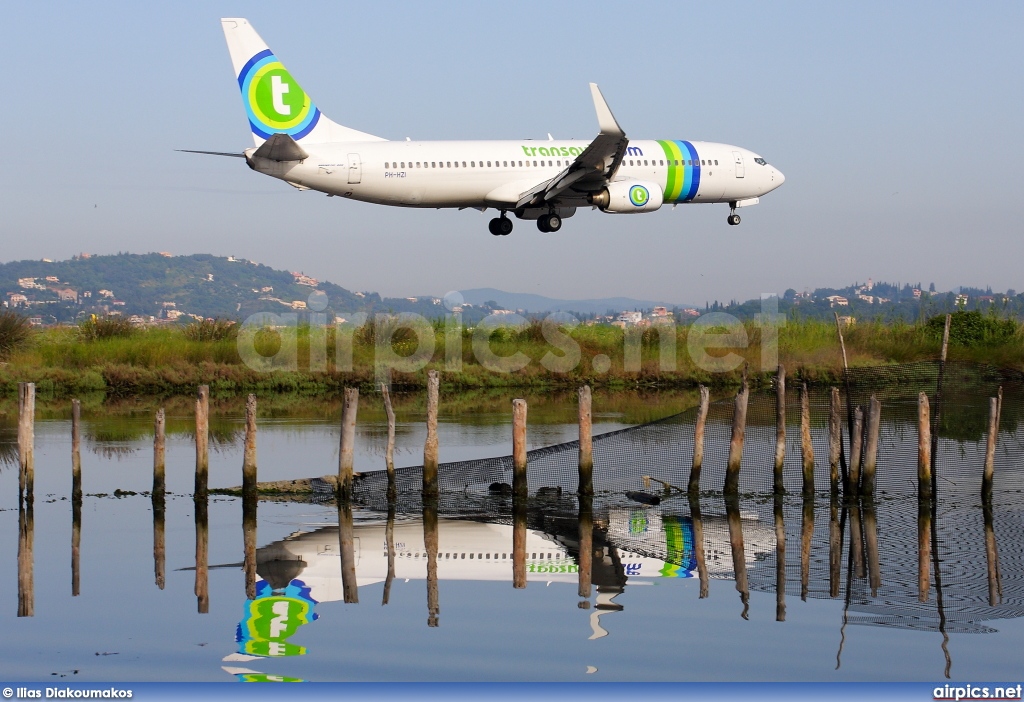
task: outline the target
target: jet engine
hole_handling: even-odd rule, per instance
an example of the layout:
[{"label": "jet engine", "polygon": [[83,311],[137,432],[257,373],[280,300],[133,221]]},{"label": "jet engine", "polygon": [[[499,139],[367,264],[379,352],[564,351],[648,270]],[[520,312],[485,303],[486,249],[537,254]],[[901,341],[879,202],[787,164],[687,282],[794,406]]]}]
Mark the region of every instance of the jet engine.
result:
[{"label": "jet engine", "polygon": [[655,183],[647,181],[627,180],[610,183],[605,189],[589,196],[590,203],[606,213],[620,213],[624,214],[653,212],[659,209],[663,203],[663,192],[661,186]]}]

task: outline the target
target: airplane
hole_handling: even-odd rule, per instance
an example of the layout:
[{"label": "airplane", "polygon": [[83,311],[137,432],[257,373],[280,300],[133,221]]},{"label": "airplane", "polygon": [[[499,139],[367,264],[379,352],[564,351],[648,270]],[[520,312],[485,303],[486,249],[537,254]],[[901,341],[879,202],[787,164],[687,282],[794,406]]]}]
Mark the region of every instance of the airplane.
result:
[{"label": "airplane", "polygon": [[284,181],[300,190],[312,190],[368,203],[421,208],[495,209],[501,214],[489,221],[489,231],[498,237],[510,234],[514,226],[509,214],[523,220],[535,220],[540,232],[556,232],[582,206],[613,214],[651,213],[668,204],[729,203],[728,225],[740,224],[736,209],[757,204],[760,197],[784,184],[783,173],[751,150],[726,144],[680,140],[628,140],[596,84],[589,84],[599,126],[599,134],[590,142],[570,140],[452,141],[391,141],[335,123],[326,117],[244,18],[222,18],[222,26],[256,146],[239,153],[183,150],[189,152],[244,158],[252,170]]},{"label": "airplane", "polygon": [[[238,665],[307,654],[306,648],[289,640],[294,636],[301,641],[301,628],[317,619],[316,605],[345,598],[337,524],[299,531],[256,550],[256,599],[247,600],[236,633],[237,650],[223,658],[223,670],[243,681],[290,680]],[[692,578],[697,576],[696,535],[691,517],[665,512],[659,506],[609,509],[606,530],[594,530],[591,581],[596,590],[590,618],[591,641],[609,635],[602,618],[625,608],[616,599],[628,585],[646,585],[662,579]],[[437,581],[512,581],[513,525],[441,517],[437,523]],[[355,521],[352,533],[354,568],[357,588],[395,581],[426,580],[428,555],[422,522],[414,518],[395,521],[392,534],[393,550],[389,553],[386,523],[367,510]],[[524,544],[526,580],[533,583],[578,585],[579,542],[574,538],[529,528]],[[710,579],[734,579],[729,527],[723,515],[704,515],[702,528],[705,565]],[[774,529],[760,522],[755,512],[740,512],[744,538],[743,559],[749,568],[757,569],[776,548]],[[666,561],[649,553],[664,553]],[[238,563],[214,567],[238,567]]]}]

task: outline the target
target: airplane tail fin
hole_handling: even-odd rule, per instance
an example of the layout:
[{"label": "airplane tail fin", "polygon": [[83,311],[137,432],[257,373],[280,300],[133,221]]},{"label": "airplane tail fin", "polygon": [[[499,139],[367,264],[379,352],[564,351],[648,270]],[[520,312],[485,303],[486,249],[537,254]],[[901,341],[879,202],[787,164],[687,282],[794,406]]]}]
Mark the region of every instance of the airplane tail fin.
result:
[{"label": "airplane tail fin", "polygon": [[337,124],[321,113],[311,98],[299,85],[245,18],[223,18],[221,22],[255,143],[258,147],[275,134],[286,134],[296,142],[305,143],[383,141],[384,139]]}]

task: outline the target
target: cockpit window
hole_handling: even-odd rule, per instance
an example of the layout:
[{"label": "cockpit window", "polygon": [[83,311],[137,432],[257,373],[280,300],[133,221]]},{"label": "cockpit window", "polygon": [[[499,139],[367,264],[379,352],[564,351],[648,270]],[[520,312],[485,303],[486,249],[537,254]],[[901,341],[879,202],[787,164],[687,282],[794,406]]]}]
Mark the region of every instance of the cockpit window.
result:
[{"label": "cockpit window", "polygon": [[760,157],[756,157],[758,158],[754,158],[755,163],[760,164],[758,165],[766,166],[767,164],[766,160]]}]

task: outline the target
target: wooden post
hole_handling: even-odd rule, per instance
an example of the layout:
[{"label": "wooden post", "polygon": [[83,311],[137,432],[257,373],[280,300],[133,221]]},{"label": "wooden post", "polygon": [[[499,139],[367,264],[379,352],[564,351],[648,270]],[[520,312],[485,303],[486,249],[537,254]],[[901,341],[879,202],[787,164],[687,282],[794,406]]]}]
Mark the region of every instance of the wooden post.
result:
[{"label": "wooden post", "polygon": [[71,546],[72,560],[71,564],[72,572],[72,596],[77,597],[80,593],[80,553],[81,531],[82,507],[82,499],[79,483],[79,494],[77,498],[72,498],[72,542]]},{"label": "wooden post", "polygon": [[927,602],[929,598],[930,582],[931,536],[931,508],[930,501],[920,500],[918,507],[918,597],[920,602]]},{"label": "wooden post", "polygon": [[776,386],[776,444],[774,468],[774,491],[776,495],[784,494],[784,470],[786,439],[786,396],[785,383],[786,379],[784,366],[780,364],[777,369]]},{"label": "wooden post", "polygon": [[348,603],[358,603],[358,590],[355,563],[353,517],[350,501],[343,499],[338,501],[339,537],[340,562],[343,588],[343,602]]},{"label": "wooden post", "polygon": [[82,504],[83,495],[82,490],[81,462],[80,445],[81,435],[80,430],[81,406],[79,400],[73,398],[72,403],[72,528],[72,542],[71,546],[72,560],[72,597],[79,596],[80,592],[80,555]]},{"label": "wooden post", "polygon": [[588,607],[591,594],[593,555],[593,497],[589,495],[581,495],[579,499],[578,520],[579,565],[578,572],[578,596],[587,600]]},{"label": "wooden post", "polygon": [[842,533],[839,515],[838,494],[833,494],[830,500],[829,549],[830,597],[838,597],[840,590],[841,564],[842,554]]},{"label": "wooden post", "polygon": [[947,359],[948,344],[949,340],[951,324],[951,314],[947,314],[945,320],[941,351],[940,361],[944,364]]},{"label": "wooden post", "polygon": [[989,600],[990,606],[999,606],[1002,602],[1002,588],[998,549],[994,531],[993,507],[990,501],[984,501],[983,506],[983,511],[986,553]]},{"label": "wooden post", "polygon": [[197,598],[197,609],[199,613],[205,614],[209,612],[208,559],[209,532],[208,499],[194,499],[195,511],[195,532],[196,538],[195,561],[195,582],[194,593]]},{"label": "wooden post", "polygon": [[878,540],[877,517],[873,498],[869,496],[864,499],[864,524],[865,546],[868,570],[868,574],[872,597],[876,597],[881,584],[880,562]]},{"label": "wooden post", "polygon": [[159,590],[163,590],[165,586],[165,565],[166,557],[165,534],[165,498],[161,483],[161,489],[159,493],[155,491],[152,496],[153,518],[153,550],[155,583]]},{"label": "wooden post", "polygon": [[195,408],[195,434],[196,458],[194,500],[206,500],[208,496],[208,482],[209,462],[208,445],[209,423],[209,389],[208,385],[201,385],[198,390]]},{"label": "wooden post", "polygon": [[864,555],[864,543],[859,500],[851,502],[849,514],[850,518],[850,554],[855,576],[859,579],[863,579],[866,575]]},{"label": "wooden post", "polygon": [[840,460],[842,445],[842,435],[840,415],[841,407],[840,395],[838,387],[832,387],[830,393],[829,432],[829,456],[830,478],[830,491],[833,496],[837,496],[839,491],[840,477]]},{"label": "wooden post", "polygon": [[579,447],[579,477],[578,494],[583,495],[593,495],[592,417],[592,394],[590,386],[584,385],[578,390]]},{"label": "wooden post", "polygon": [[846,493],[846,497],[855,497],[859,495],[860,485],[860,471],[862,458],[863,444],[864,412],[859,405],[855,410],[854,417],[854,428],[851,437],[851,460],[849,472],[849,478]]},{"label": "wooden post", "polygon": [[166,453],[165,422],[165,408],[159,408],[156,413],[154,424],[154,453],[152,498],[154,502],[158,500],[163,502],[165,494],[165,475]]},{"label": "wooden post", "polygon": [[700,403],[695,423],[692,463],[687,492],[691,496],[697,496],[700,492],[700,480],[704,449],[704,440],[705,426],[709,408],[709,389],[705,386],[699,385]]},{"label": "wooden post", "polygon": [[785,621],[786,611],[785,597],[786,587],[786,537],[784,521],[783,504],[783,497],[777,494],[774,499],[774,515],[776,546],[776,621]]},{"label": "wooden post", "polygon": [[427,556],[426,580],[427,586],[428,627],[435,628],[439,626],[439,611],[440,613],[437,566],[438,544],[438,524],[437,503],[433,501],[428,501],[423,503],[423,516],[424,546]]},{"label": "wooden post", "polygon": [[258,490],[257,469],[256,437],[257,433],[256,422],[257,403],[255,394],[249,394],[246,403],[246,421],[242,475],[242,488],[243,498],[248,497],[255,499]]},{"label": "wooden post", "polygon": [[513,404],[513,491],[515,495],[525,497],[528,493],[527,466],[526,431],[527,409],[527,402],[523,399],[514,399]]},{"label": "wooden post", "polygon": [[931,452],[931,436],[930,409],[928,397],[924,392],[920,392],[918,399],[918,429],[919,433],[918,454],[918,483],[920,500],[930,500],[932,495]]},{"label": "wooden post", "polygon": [[697,564],[700,586],[699,599],[707,598],[709,593],[709,580],[704,547],[704,541],[702,519],[699,497],[695,494],[690,494],[688,499],[693,527],[695,556]]},{"label": "wooden post", "polygon": [[[387,429],[387,444],[385,454],[386,469],[388,482],[387,495],[387,499],[391,501],[395,500],[397,496],[397,491],[393,457],[394,455],[395,433],[396,428],[394,411],[392,405],[389,390],[386,383],[381,383],[381,390],[388,424]],[[393,555],[388,557],[393,559]]]},{"label": "wooden post", "polygon": [[160,590],[164,590],[165,582],[165,561],[166,557],[165,538],[165,462],[166,450],[165,427],[165,408],[159,408],[156,413],[154,424],[154,449],[153,488],[151,498],[153,510],[153,547],[155,583]]},{"label": "wooden post", "polygon": [[749,391],[745,373],[740,391],[736,395],[729,455],[723,491],[726,496],[736,496],[739,492],[739,476],[741,467],[745,433],[745,428]]},{"label": "wooden post", "polygon": [[19,414],[18,437],[20,471],[19,476],[19,500],[23,496],[27,501],[32,501],[34,493],[34,426],[35,404],[35,383],[19,383]]},{"label": "wooden post", "polygon": [[385,531],[385,539],[387,552],[388,566],[388,570],[384,585],[382,600],[382,606],[387,605],[389,601],[391,586],[395,576],[395,554],[394,531],[394,525],[396,513],[396,505],[395,500],[389,498],[388,505],[388,513]]},{"label": "wooden post", "polygon": [[23,502],[19,501],[19,531],[18,554],[18,598],[17,617],[34,617],[34,526],[33,503],[29,498]]},{"label": "wooden post", "polygon": [[983,477],[981,494],[983,501],[991,501],[992,495],[996,446],[998,437],[999,405],[999,399],[994,397],[989,400],[989,419],[987,435]]},{"label": "wooden post", "polygon": [[839,318],[838,313],[834,311],[834,315],[836,323],[838,337],[842,353],[844,371],[848,370],[848,362],[844,339],[842,332],[842,327]]},{"label": "wooden post", "polygon": [[870,398],[868,418],[865,432],[866,436],[864,448],[864,455],[862,476],[861,495],[873,497],[875,493],[875,480],[880,428],[881,403],[873,393]]},{"label": "wooden post", "polygon": [[72,500],[82,500],[81,465],[80,443],[81,439],[80,429],[81,411],[81,405],[79,400],[72,399]]},{"label": "wooden post", "polygon": [[802,383],[800,395],[801,407],[801,444],[803,481],[802,486],[802,491],[805,496],[814,495],[814,451],[811,437],[810,424],[810,418],[809,395],[806,383]]},{"label": "wooden post", "polygon": [[341,423],[341,434],[339,456],[338,489],[340,499],[344,501],[350,499],[352,491],[355,433],[359,394],[358,388],[349,388],[344,389],[344,396]]},{"label": "wooden post", "polygon": [[439,394],[439,376],[437,370],[432,370],[428,372],[427,392],[427,435],[424,450],[423,485],[424,496],[430,497],[438,495],[438,446],[437,429]]},{"label": "wooden post", "polygon": [[246,493],[243,487],[243,565],[246,595],[247,599],[254,600],[256,596],[257,559],[256,555],[257,537],[257,523],[258,497],[254,486],[252,491]]},{"label": "wooden post", "polygon": [[513,492],[513,589],[523,589],[527,585],[526,562],[527,510],[526,498]]},{"label": "wooden post", "polygon": [[809,590],[809,575],[810,557],[814,526],[814,496],[805,494],[802,503],[801,546],[801,600],[806,601]]},{"label": "wooden post", "polygon": [[749,592],[742,525],[739,509],[738,499],[734,497],[725,497],[731,555],[735,575],[736,589],[740,594],[741,601],[743,608],[741,615],[744,620],[748,619],[749,601]]}]

